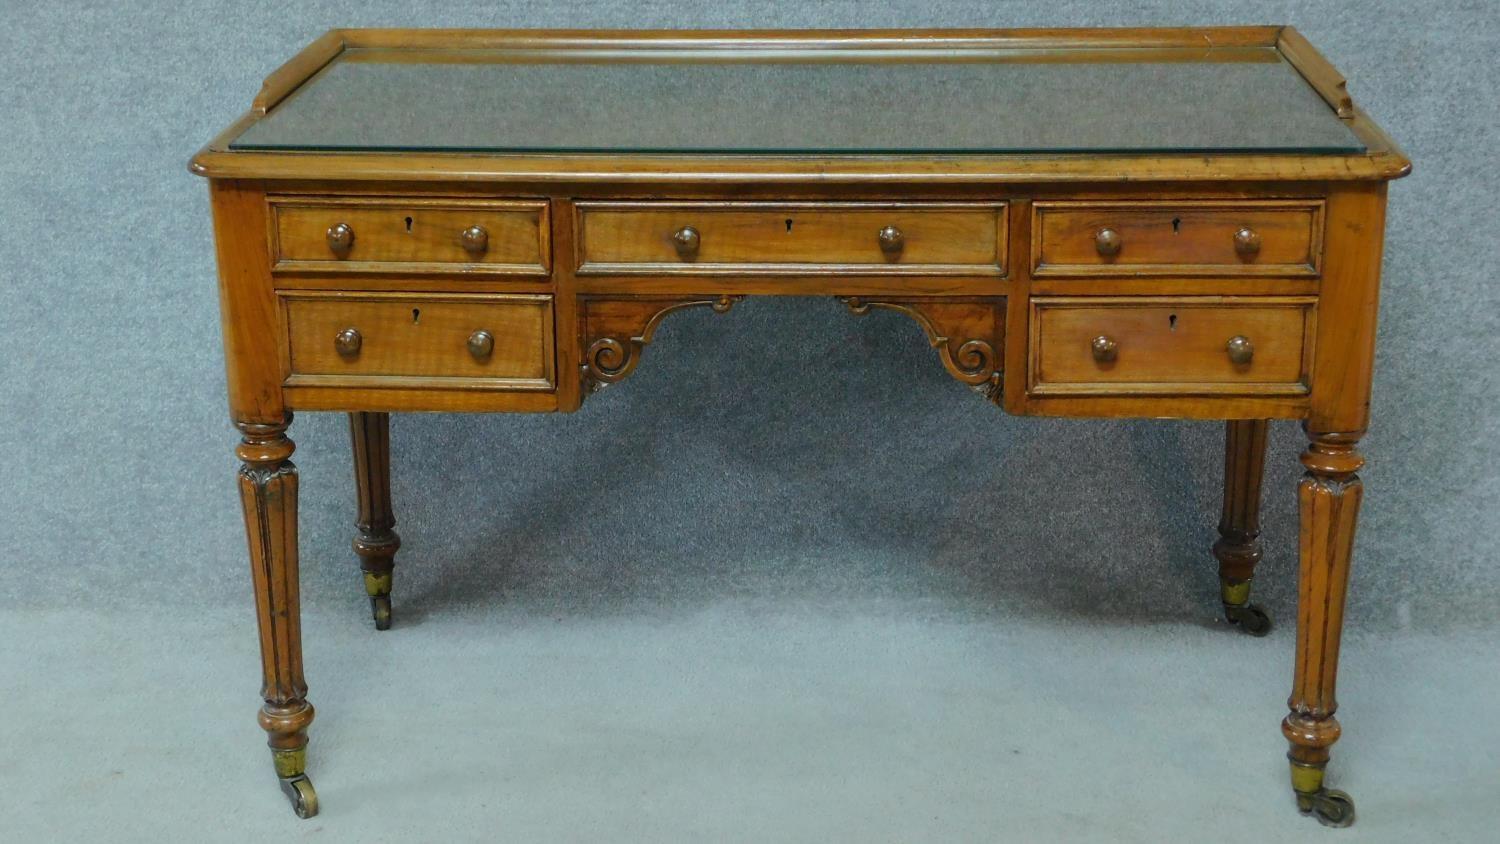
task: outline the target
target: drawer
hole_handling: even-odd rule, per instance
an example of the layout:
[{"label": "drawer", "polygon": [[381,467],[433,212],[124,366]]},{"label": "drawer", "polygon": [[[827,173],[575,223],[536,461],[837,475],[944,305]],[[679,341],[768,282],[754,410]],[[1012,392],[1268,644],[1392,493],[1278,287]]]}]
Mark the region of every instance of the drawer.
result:
[{"label": "drawer", "polygon": [[1005,267],[1007,205],[1003,203],[646,203],[580,202],[578,208],[578,274],[628,274],[698,275],[711,274],[798,274],[832,272],[881,274],[1002,275]]},{"label": "drawer", "polygon": [[493,295],[471,294],[435,295],[388,293],[281,291],[284,315],[287,386],[320,385],[549,390],[554,384],[553,297],[541,295]]},{"label": "drawer", "polygon": [[551,262],[546,201],[517,201],[272,197],[271,202],[273,229],[273,269],[280,271],[355,272],[441,272],[546,275]]},{"label": "drawer", "polygon": [[1032,298],[1029,331],[1028,391],[1035,395],[1064,394],[1154,395],[1158,394],[1306,395],[1317,299],[1310,297],[1262,297],[1253,299],[1133,297]]},{"label": "drawer", "polygon": [[1320,200],[1272,201],[1236,201],[1150,202],[1037,202],[1033,204],[1032,240],[1032,276],[1059,276],[1317,276],[1320,267],[1324,204]]}]

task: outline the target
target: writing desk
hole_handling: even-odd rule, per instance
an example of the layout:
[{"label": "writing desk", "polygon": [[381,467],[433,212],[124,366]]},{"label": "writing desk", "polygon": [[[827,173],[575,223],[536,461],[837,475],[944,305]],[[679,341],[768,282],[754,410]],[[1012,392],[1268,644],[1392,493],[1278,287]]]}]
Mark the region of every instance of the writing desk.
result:
[{"label": "writing desk", "polygon": [[1356,449],[1368,418],[1387,181],[1409,172],[1405,156],[1351,101],[1341,76],[1292,28],[1136,30],[697,32],[338,30],[327,33],[269,76],[250,110],[194,158],[190,169],[210,179],[231,417],[243,436],[237,450],[264,668],[261,715],[281,783],[301,817],[318,811],[305,768],[312,714],[300,653],[296,480],[288,429],[294,410],[349,413],[358,496],[357,553],[378,630],[390,626],[393,562],[399,546],[389,487],[388,413],[413,411],[568,412],[637,368],[663,319],[686,307],[726,313],[744,295],[839,296],[855,315],[886,308],[914,319],[950,375],[1010,413],[1070,417],[1167,417],[1226,420],[1224,506],[1215,553],[1227,620],[1262,635],[1270,621],[1250,600],[1268,419],[1301,419],[1309,440],[1303,461],[1296,665],[1284,730],[1298,808],[1336,826],[1353,821],[1353,802],[1322,782],[1338,734],[1334,680],[1364,459]]}]

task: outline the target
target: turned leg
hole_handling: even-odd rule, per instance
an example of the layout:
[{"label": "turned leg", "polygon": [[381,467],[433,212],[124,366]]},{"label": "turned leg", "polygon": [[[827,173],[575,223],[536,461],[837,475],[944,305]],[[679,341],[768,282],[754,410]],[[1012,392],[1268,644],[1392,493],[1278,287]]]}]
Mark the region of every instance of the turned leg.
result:
[{"label": "turned leg", "polygon": [[314,709],[307,701],[301,654],[297,534],[297,473],[289,459],[295,447],[284,433],[291,420],[290,413],[282,424],[237,423],[243,437],[236,453],[243,462],[238,473],[254,585],[263,669],[262,704],[258,721],[268,736],[276,773],[299,818],[317,814],[317,796],[306,774],[307,729],[314,717]]},{"label": "turned leg", "polygon": [[359,532],[352,542],[354,551],[359,557],[365,586],[377,630],[387,630],[391,623],[391,596],[394,558],[401,541],[393,529],[395,523],[390,494],[389,415],[385,413],[349,413],[358,511],[356,526]]},{"label": "turned leg", "polygon": [[1267,420],[1229,420],[1226,425],[1223,511],[1218,528],[1220,535],[1212,550],[1219,563],[1221,596],[1227,620],[1254,636],[1265,636],[1271,629],[1270,619],[1260,606],[1250,603],[1251,586],[1255,568],[1263,554],[1259,536],[1259,510],[1268,424]]},{"label": "turned leg", "polygon": [[1289,741],[1292,784],[1300,811],[1316,814],[1321,823],[1345,827],[1354,821],[1354,804],[1346,793],[1323,788],[1324,771],[1341,729],[1336,717],[1335,681],[1349,572],[1362,486],[1356,473],[1365,460],[1355,449],[1359,434],[1309,434],[1310,444],[1301,459],[1307,471],[1299,486],[1301,519],[1298,630],[1293,691],[1288,701],[1290,711],[1281,728]]}]

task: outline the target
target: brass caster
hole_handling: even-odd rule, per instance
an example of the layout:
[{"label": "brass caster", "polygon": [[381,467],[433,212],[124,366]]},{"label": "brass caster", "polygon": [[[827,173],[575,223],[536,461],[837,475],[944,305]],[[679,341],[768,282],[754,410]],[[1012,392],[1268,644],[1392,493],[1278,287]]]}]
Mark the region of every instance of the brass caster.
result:
[{"label": "brass caster", "polygon": [[388,630],[391,625],[391,603],[389,595],[378,595],[370,598],[372,616],[377,630]]},{"label": "brass caster", "polygon": [[1322,789],[1311,793],[1297,793],[1298,808],[1304,814],[1313,814],[1320,823],[1328,827],[1343,828],[1351,826],[1355,820],[1355,808],[1351,797],[1346,792],[1330,789]]},{"label": "brass caster", "polygon": [[1238,626],[1247,633],[1253,636],[1262,637],[1270,632],[1272,625],[1269,616],[1259,605],[1252,604],[1237,605],[1224,605],[1225,617],[1230,623]]},{"label": "brass caster", "polygon": [[280,778],[280,787],[291,803],[294,811],[298,818],[305,819],[318,815],[319,808],[317,795],[308,777],[304,774],[293,777]]}]

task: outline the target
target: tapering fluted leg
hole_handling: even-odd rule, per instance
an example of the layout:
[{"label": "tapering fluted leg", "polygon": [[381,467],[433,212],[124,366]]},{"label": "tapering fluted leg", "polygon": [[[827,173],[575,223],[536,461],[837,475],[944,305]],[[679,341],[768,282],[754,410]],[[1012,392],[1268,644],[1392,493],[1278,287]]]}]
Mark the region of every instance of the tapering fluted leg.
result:
[{"label": "tapering fluted leg", "polygon": [[1219,563],[1221,594],[1226,619],[1252,635],[1262,636],[1269,632],[1271,625],[1269,617],[1262,608],[1250,602],[1251,586],[1255,568],[1263,554],[1259,536],[1259,513],[1268,424],[1267,420],[1229,420],[1226,425],[1226,436],[1223,511],[1218,528],[1221,537],[1212,548]]},{"label": "tapering fluted leg", "polygon": [[351,544],[359,558],[376,630],[387,630],[391,623],[391,598],[394,557],[400,546],[399,536],[392,530],[395,525],[390,490],[389,418],[387,413],[349,413],[358,511],[356,526],[359,532]]},{"label": "tapering fluted leg", "polygon": [[1307,471],[1299,486],[1301,519],[1298,630],[1293,690],[1288,702],[1290,711],[1281,728],[1290,743],[1291,780],[1301,812],[1315,813],[1322,823],[1345,827],[1354,820],[1354,804],[1347,794],[1323,788],[1324,771],[1341,729],[1336,717],[1335,683],[1348,580],[1362,487],[1357,471],[1365,462],[1356,449],[1359,434],[1309,434],[1310,444],[1301,459]]},{"label": "tapering fluted leg", "polygon": [[263,669],[262,704],[258,721],[267,734],[276,772],[297,816],[305,818],[318,813],[317,796],[306,773],[307,729],[314,717],[314,708],[307,702],[301,650],[297,528],[297,472],[290,460],[295,445],[284,435],[291,418],[289,413],[282,424],[237,423],[243,438],[236,451],[241,461],[239,480],[255,593]]}]

